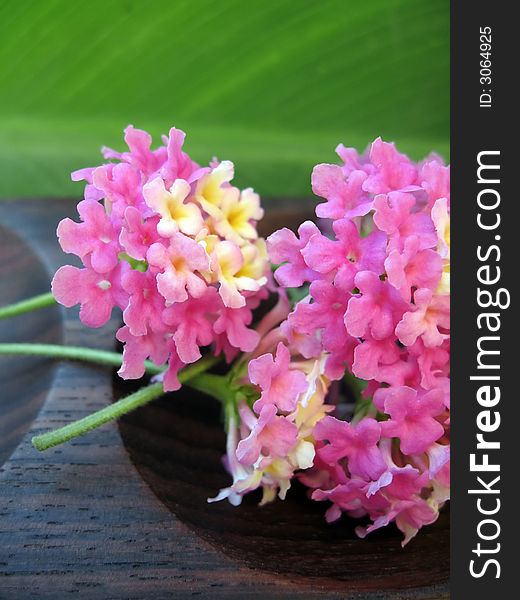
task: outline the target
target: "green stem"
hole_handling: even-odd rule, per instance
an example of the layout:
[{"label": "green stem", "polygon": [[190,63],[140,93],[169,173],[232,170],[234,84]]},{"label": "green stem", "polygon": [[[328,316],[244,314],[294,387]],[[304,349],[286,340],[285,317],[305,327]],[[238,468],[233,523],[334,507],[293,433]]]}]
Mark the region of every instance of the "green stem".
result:
[{"label": "green stem", "polygon": [[3,319],[22,314],[41,308],[55,304],[57,303],[52,293],[49,292],[6,306],[0,308],[0,319]]},{"label": "green stem", "polygon": [[[178,378],[180,383],[189,385],[193,387],[195,379],[199,379],[210,375],[206,371],[215,365],[220,362],[221,358],[211,355],[207,355],[196,362],[186,367],[179,372]],[[214,377],[222,377],[220,376],[214,375]],[[214,394],[209,394],[215,397]]]},{"label": "green stem", "polygon": [[119,417],[147,403],[161,395],[163,392],[163,384],[160,382],[149,385],[107,407],[100,410],[79,420],[58,429],[36,436],[32,438],[32,444],[37,450],[42,451],[66,442]]},{"label": "green stem", "polygon": [[211,396],[220,401],[222,405],[224,413],[226,431],[227,432],[232,418],[239,419],[237,404],[237,394],[235,389],[232,389],[232,381],[230,375],[217,375],[210,373],[202,373],[185,384],[191,388]]},{"label": "green stem", "polygon": [[209,395],[215,398],[224,404],[228,403],[232,395],[229,386],[229,382],[227,377],[208,373],[203,373],[185,383],[191,388]]},{"label": "green stem", "polygon": [[[37,356],[89,362],[116,367],[120,367],[122,363],[122,354],[115,352],[71,346],[65,346],[49,344],[15,343],[0,343],[0,355],[22,355]],[[164,368],[156,366],[153,362],[145,361],[146,371],[150,374],[159,374]]]},{"label": "green stem", "polygon": [[[80,436],[98,427],[140,407],[155,399],[164,393],[162,382],[151,384],[120,400],[84,418],[52,431],[33,437],[31,441],[37,450],[42,451]],[[219,359],[213,356],[208,356],[183,369],[179,374],[179,381],[197,389],[195,382],[208,376],[204,371],[212,367]]]},{"label": "green stem", "polygon": [[372,398],[359,398],[356,403],[353,416],[351,422],[352,426],[356,424],[363,419],[367,415],[373,416],[377,413],[377,409],[375,407],[372,402]]},{"label": "green stem", "polygon": [[366,381],[358,378],[354,375],[346,371],[344,377],[345,381],[347,385],[353,393],[357,404],[359,402],[363,402],[362,392],[363,392],[367,385]]}]

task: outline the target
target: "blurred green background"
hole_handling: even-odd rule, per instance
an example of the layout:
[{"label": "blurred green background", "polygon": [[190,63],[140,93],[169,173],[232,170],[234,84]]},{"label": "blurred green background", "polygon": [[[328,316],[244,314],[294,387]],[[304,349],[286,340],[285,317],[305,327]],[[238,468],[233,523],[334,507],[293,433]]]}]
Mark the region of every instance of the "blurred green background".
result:
[{"label": "blurred green background", "polygon": [[198,161],[207,162],[213,155],[236,162],[237,184],[254,186],[263,196],[310,194],[310,170],[316,162],[335,161],[334,148],[340,142],[363,149],[377,134],[395,142],[416,159],[435,149],[446,157],[449,149],[449,0],[277,0],[250,1],[108,0],[0,0],[0,197],[80,196],[81,186],[70,181],[70,170],[100,163],[99,146],[123,147],[122,130],[129,122],[158,136],[174,125],[188,132],[186,147]]}]

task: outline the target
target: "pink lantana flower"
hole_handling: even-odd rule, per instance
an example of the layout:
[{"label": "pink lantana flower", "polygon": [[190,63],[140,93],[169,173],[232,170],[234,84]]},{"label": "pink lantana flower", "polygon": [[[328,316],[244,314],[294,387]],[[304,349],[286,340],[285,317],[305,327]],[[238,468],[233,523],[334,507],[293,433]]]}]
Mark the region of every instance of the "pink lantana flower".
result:
[{"label": "pink lantana flower", "polygon": [[218,219],[225,196],[229,194],[236,196],[238,192],[237,188],[230,187],[229,182],[234,178],[234,167],[232,161],[222,161],[202,176],[197,182],[195,192],[195,198],[203,210],[211,216]]},{"label": "pink lantana flower", "polygon": [[426,348],[440,346],[449,335],[443,331],[448,331],[450,326],[449,301],[449,296],[434,296],[430,289],[418,289],[414,295],[414,306],[412,310],[404,314],[403,318],[398,324],[396,328],[396,333],[400,341],[407,346],[413,345],[420,335]]},{"label": "pink lantana flower", "polygon": [[214,227],[218,234],[227,239],[232,241],[241,247],[245,240],[254,240],[259,236],[255,226],[257,221],[263,217],[264,212],[260,205],[259,195],[255,193],[251,187],[242,191],[240,195],[228,193],[224,195],[217,218],[213,220]]},{"label": "pink lantana flower", "polygon": [[121,285],[123,289],[128,295],[128,302],[123,312],[123,319],[125,323],[129,328],[130,333],[135,336],[141,336],[146,334],[150,329],[154,331],[163,331],[165,328],[162,314],[165,307],[165,302],[164,297],[158,292],[156,279],[151,271],[143,272],[136,270],[128,269],[123,275],[121,279]]},{"label": "pink lantana flower", "polygon": [[84,199],[87,200],[99,201],[99,200],[103,199],[103,192],[94,185],[93,184],[93,174],[95,170],[95,167],[86,167],[88,168],[79,169],[71,173],[71,180],[75,182],[80,181],[86,181],[87,183],[85,187],[84,194]]},{"label": "pink lantana flower", "polygon": [[426,451],[431,445],[444,435],[444,427],[436,418],[444,413],[445,409],[442,391],[437,389],[426,392],[421,392],[405,386],[377,390],[374,401],[379,407],[383,401],[384,412],[392,417],[387,421],[383,422],[381,426],[386,436],[399,438],[401,449],[407,455],[419,454]]},{"label": "pink lantana flower", "polygon": [[173,337],[179,358],[185,363],[192,363],[201,358],[200,347],[208,345],[213,341],[214,336],[212,324],[209,316],[215,312],[215,308],[218,304],[218,294],[214,288],[207,287],[201,296],[187,301],[174,303],[163,312],[162,316],[165,323],[173,333]]},{"label": "pink lantana flower", "polygon": [[411,236],[406,239],[402,253],[396,250],[391,251],[385,261],[385,267],[389,283],[400,292],[405,300],[409,302],[413,288],[428,288],[434,291],[439,283],[442,271],[442,261],[438,253],[430,249],[419,250],[420,244],[418,236]]},{"label": "pink lantana flower", "polygon": [[392,335],[397,324],[408,307],[394,287],[387,282],[382,280],[373,271],[360,271],[355,278],[355,285],[360,292],[359,296],[355,296],[350,299],[344,315],[345,326],[350,334],[356,337],[365,337],[369,335],[377,340],[382,340]]},{"label": "pink lantana flower", "polygon": [[275,358],[270,353],[253,360],[249,364],[249,378],[252,383],[259,386],[262,391],[260,399],[255,402],[254,408],[259,414],[264,406],[273,404],[283,412],[291,412],[295,408],[298,396],[306,390],[308,386],[304,373],[298,370],[289,370],[290,356],[287,348],[281,341],[277,346]]},{"label": "pink lantana flower", "polygon": [[[450,236],[449,170],[435,154],[417,165],[391,145],[377,138],[364,155],[340,145],[337,149],[342,165],[317,165],[312,176],[313,191],[326,201],[315,209],[318,217],[332,219],[322,235],[306,222],[300,228],[300,240],[285,228],[269,237],[268,249],[274,263],[283,263],[274,276],[285,288],[310,283],[307,295],[298,302],[279,329],[287,338],[288,350],[308,358],[324,355],[325,373],[330,379],[364,380],[364,390],[356,404],[352,424],[328,417],[319,420],[314,430],[316,453],[313,467],[300,476],[301,481],[313,489],[312,499],[331,501],[326,520],[336,520],[344,511],[351,517],[369,516],[373,524],[357,531],[361,535],[395,521],[408,542],[422,525],[433,521],[449,495],[445,475],[449,451],[449,316]],[[367,428],[366,435],[358,436],[356,432]]]},{"label": "pink lantana flower", "polygon": [[162,138],[166,145],[166,153],[164,147],[160,149],[162,156],[166,155],[165,159],[160,166],[160,174],[164,180],[166,187],[171,188],[176,179],[183,179],[189,182],[195,181],[206,170],[200,168],[198,164],[192,160],[188,154],[182,150],[186,135],[183,131],[172,127],[169,132],[168,137]]},{"label": "pink lantana flower", "polygon": [[387,525],[393,520],[405,537],[401,543],[403,547],[415,536],[421,527],[432,523],[438,518],[438,512],[429,504],[423,499],[417,496],[413,499],[401,500],[394,503],[392,507],[374,520],[373,524],[365,528],[361,527],[356,528],[356,532],[359,537],[363,538],[369,533]]},{"label": "pink lantana flower", "polygon": [[136,208],[132,206],[128,206],[125,210],[119,238],[119,242],[122,248],[131,258],[140,261],[146,260],[146,254],[149,247],[154,243],[160,240],[160,236],[157,230],[158,218],[154,217],[143,219],[141,212]]},{"label": "pink lantana flower", "polygon": [[363,189],[363,185],[367,177],[367,172],[360,170],[351,171],[346,177],[343,169],[336,165],[321,164],[314,167],[312,175],[312,189],[315,194],[326,199],[325,203],[316,205],[316,216],[323,218],[337,219],[344,218],[352,218],[366,215],[371,210],[373,201]]},{"label": "pink lantana flower", "polygon": [[381,436],[381,425],[373,419],[366,418],[355,426],[330,416],[327,416],[316,425],[314,432],[316,439],[327,441],[327,445],[322,446],[318,451],[320,458],[331,465],[348,456],[348,470],[353,475],[357,475],[367,480],[376,480],[385,470],[386,466],[380,451],[377,445]]},{"label": "pink lantana flower", "polygon": [[195,203],[185,202],[191,191],[190,183],[183,179],[176,179],[169,190],[166,189],[162,177],[157,177],[143,187],[143,194],[148,206],[161,216],[157,226],[157,232],[164,237],[169,237],[178,232],[190,235],[197,235],[205,225],[199,208]]},{"label": "pink lantana flower", "polygon": [[281,229],[270,235],[267,239],[267,246],[270,257],[274,264],[279,264],[284,263],[276,270],[275,277],[279,284],[285,287],[300,287],[304,282],[311,281],[321,277],[321,275],[309,267],[304,260],[302,252],[313,235],[320,234],[318,227],[310,221],[306,221],[299,227],[298,232],[299,238],[290,230],[286,228]]},{"label": "pink lantana flower", "polygon": [[129,152],[119,152],[103,146],[103,154],[105,158],[113,159],[117,159],[134,167],[136,172],[141,172],[148,176],[158,170],[164,162],[166,158],[166,150],[163,146],[154,151],[151,149],[152,141],[152,137],[146,132],[129,125],[125,130],[124,139],[129,149]]},{"label": "pink lantana flower", "polygon": [[381,232],[373,232],[366,237],[362,239],[355,224],[347,218],[334,222],[333,227],[337,240],[333,241],[320,234],[313,235],[302,252],[306,264],[319,273],[326,274],[334,272],[337,279],[342,281],[343,287],[351,287],[356,273],[361,270],[371,270],[383,274],[383,265],[385,257],[386,235]]},{"label": "pink lantana flower", "polygon": [[410,347],[410,353],[415,359],[419,368],[420,384],[424,389],[431,389],[437,387],[441,387],[444,389],[449,389],[449,363],[450,359],[449,344],[449,340],[445,340],[441,346],[426,347],[421,338],[418,338],[414,344]]},{"label": "pink lantana flower", "polygon": [[225,240],[217,243],[211,255],[211,269],[215,274],[216,278],[220,284],[219,288],[219,292],[226,307],[235,308],[240,308],[246,305],[246,300],[242,292],[254,292],[258,291],[265,281],[263,275],[258,279],[253,278],[245,271],[244,267],[245,263],[243,250],[232,242]]},{"label": "pink lantana flower", "polygon": [[142,175],[128,164],[121,163],[119,164],[107,164],[96,168],[93,172],[92,180],[95,187],[100,191],[106,211],[113,223],[118,226],[128,206],[133,206],[143,211],[145,205],[142,195]]},{"label": "pink lantana flower", "polygon": [[240,440],[240,432],[236,417],[233,413],[229,418],[228,423],[228,431],[226,445],[226,451],[225,464],[228,471],[231,474],[233,481],[231,486],[220,490],[218,494],[212,498],[208,498],[209,503],[217,502],[226,499],[234,506],[240,505],[244,494],[254,491],[261,485],[263,474],[262,470],[256,470],[241,464],[236,455],[237,446]]},{"label": "pink lantana flower", "polygon": [[408,237],[413,236],[418,239],[418,250],[435,247],[437,241],[433,222],[428,213],[422,212],[413,212],[417,202],[414,194],[398,192],[390,192],[392,193],[377,195],[374,201],[374,222],[380,230],[386,232],[389,238],[389,249],[401,251]]},{"label": "pink lantana flower", "polygon": [[[317,328],[310,328],[306,331],[309,326],[309,320],[305,318],[300,322],[296,310],[288,315],[286,320],[280,326],[280,331],[287,340],[291,347],[306,359],[318,357],[322,350],[322,344],[317,332]],[[308,296],[297,304],[299,309],[305,304],[310,304],[312,298]],[[298,328],[301,322],[303,329]]]},{"label": "pink lantana flower", "polygon": [[450,196],[450,167],[444,165],[437,157],[427,161],[423,164],[419,174],[419,179],[421,183],[421,187],[427,192],[428,198],[428,207],[431,208],[438,199],[446,199],[449,208]]},{"label": "pink lantana flower", "polygon": [[364,190],[373,194],[387,193],[393,191],[410,191],[419,189],[416,183],[417,179],[417,169],[407,156],[398,152],[393,143],[388,143],[381,140],[381,138],[377,138],[372,144],[370,149],[369,158],[370,162],[375,168],[370,174],[364,184]]},{"label": "pink lantana flower", "polygon": [[150,332],[143,335],[136,336],[131,333],[129,327],[124,326],[116,332],[116,337],[119,341],[124,343],[123,362],[117,374],[126,379],[136,379],[140,378],[144,375],[145,371],[144,361],[149,358],[157,365],[163,365],[168,359],[170,351],[165,333]]},{"label": "pink lantana flower", "polygon": [[257,346],[260,340],[260,337],[257,331],[247,327],[252,323],[253,317],[252,311],[246,306],[236,309],[232,309],[223,306],[218,316],[213,325],[213,332],[219,336],[224,336],[226,340],[232,348],[246,352],[252,352]]},{"label": "pink lantana flower", "polygon": [[447,198],[440,198],[435,201],[431,211],[431,215],[438,237],[438,244],[437,249],[442,261],[442,271],[441,280],[436,291],[440,294],[449,294],[450,290],[450,218]]},{"label": "pink lantana flower", "polygon": [[241,417],[242,421],[251,429],[249,436],[241,440],[237,447],[237,458],[244,466],[257,464],[259,468],[267,467],[274,459],[287,456],[290,450],[295,446],[297,438],[297,428],[290,420],[283,416],[277,416],[277,407],[273,404],[265,404],[259,411],[258,420],[253,416],[246,407],[242,406]]},{"label": "pink lantana flower", "polygon": [[[332,502],[332,506],[327,510],[325,517],[329,523],[339,519],[343,511],[361,516],[365,513],[366,509],[364,508],[368,501],[368,497],[367,493],[368,485],[366,481],[362,479],[349,479],[347,483],[339,484],[331,489],[316,489],[312,494],[312,499],[318,501],[328,501]],[[383,501],[381,508],[386,508],[388,503]]]},{"label": "pink lantana flower", "polygon": [[114,306],[124,306],[126,294],[122,290],[119,282],[120,274],[119,267],[107,273],[100,274],[88,266],[81,269],[70,265],[66,265],[59,268],[52,281],[51,288],[56,300],[68,308],[77,304],[81,304],[80,313],[80,319],[84,324],[94,328],[101,327],[109,321]]},{"label": "pink lantana flower", "polygon": [[[80,317],[86,325],[98,327],[107,322],[115,306],[121,308],[124,327],[119,335],[125,346],[127,358],[121,377],[134,377],[142,374],[144,358],[162,361],[167,350],[168,367],[162,377],[166,389],[179,389],[177,374],[184,365],[200,358],[202,346],[210,353],[223,353],[231,361],[239,350],[253,352],[261,336],[252,329],[252,312],[266,297],[269,268],[264,241],[257,235],[256,222],[263,214],[258,196],[249,187],[242,191],[231,183],[235,166],[229,161],[218,162],[214,158],[207,167],[200,167],[183,149],[185,133],[172,127],[160,146],[152,150],[152,139],[148,133],[129,126],[125,131],[126,151],[121,152],[105,148],[102,154],[112,162],[74,172],[73,179],[86,181],[85,200],[79,203],[80,224],[65,218],[57,229],[64,250],[78,255],[86,268],[65,266],[56,273],[52,286],[57,300],[68,306],[81,303]],[[220,242],[233,245],[237,268],[226,271],[218,261],[212,263],[210,256]],[[227,240],[233,232],[240,236],[239,246]],[[218,295],[218,289],[228,301],[225,305]]]},{"label": "pink lantana flower", "polygon": [[68,218],[62,220],[58,226],[57,233],[61,247],[67,253],[74,253],[82,259],[88,258],[91,266],[96,273],[106,273],[112,270],[118,263],[118,253],[120,249],[113,226],[103,207],[98,202],[87,200],[78,203],[78,210],[82,223],[77,223]]},{"label": "pink lantana flower", "polygon": [[333,406],[325,404],[328,382],[323,373],[324,357],[312,361],[292,362],[292,370],[297,370],[303,374],[306,380],[306,390],[300,394],[292,412],[281,412],[274,403],[266,403],[261,406],[258,413],[255,406],[252,411],[244,402],[239,405],[240,425],[236,422],[234,414],[230,415],[228,423],[227,452],[226,463],[234,481],[231,486],[222,490],[211,502],[226,498],[233,504],[240,504],[243,495],[260,487],[263,491],[262,504],[272,501],[275,497],[284,498],[296,473],[305,472],[313,467],[315,458],[315,444],[312,432],[315,425],[328,413],[333,410]]},{"label": "pink lantana flower", "polygon": [[325,281],[314,281],[310,287],[310,294],[312,298],[312,303],[304,302],[299,303],[292,314],[291,325],[297,331],[310,335],[318,327],[322,330],[321,339],[324,350],[331,352],[344,348],[348,341],[348,335],[343,322],[345,313],[351,294],[338,285]]},{"label": "pink lantana flower", "polygon": [[180,233],[177,233],[171,236],[168,247],[161,243],[153,243],[147,253],[147,262],[157,271],[157,284],[158,290],[168,303],[183,302],[188,299],[188,293],[195,298],[202,295],[206,288],[206,284],[200,273],[208,269],[208,259],[203,247],[192,239]]},{"label": "pink lantana flower", "polygon": [[354,359],[352,365],[352,372],[361,379],[370,380],[384,381],[381,374],[385,367],[394,367],[400,358],[400,351],[394,340],[390,338],[379,340],[368,337],[361,343],[356,346],[354,352]]}]

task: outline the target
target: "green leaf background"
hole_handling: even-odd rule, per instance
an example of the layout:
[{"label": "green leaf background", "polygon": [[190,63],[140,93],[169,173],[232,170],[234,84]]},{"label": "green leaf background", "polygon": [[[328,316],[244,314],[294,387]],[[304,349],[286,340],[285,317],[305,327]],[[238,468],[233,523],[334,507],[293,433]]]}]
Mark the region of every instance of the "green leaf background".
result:
[{"label": "green leaf background", "polygon": [[187,148],[199,162],[207,162],[213,155],[235,161],[238,184],[254,186],[263,196],[310,194],[310,172],[315,163],[335,160],[334,147],[340,142],[363,149],[377,134],[394,142],[416,159],[434,150],[447,157],[449,146],[449,0],[220,0],[89,0],[0,0],[0,197],[80,196],[82,187],[70,181],[70,170],[100,163],[100,145],[122,148],[122,130],[129,122],[158,136],[174,125],[188,132]]}]

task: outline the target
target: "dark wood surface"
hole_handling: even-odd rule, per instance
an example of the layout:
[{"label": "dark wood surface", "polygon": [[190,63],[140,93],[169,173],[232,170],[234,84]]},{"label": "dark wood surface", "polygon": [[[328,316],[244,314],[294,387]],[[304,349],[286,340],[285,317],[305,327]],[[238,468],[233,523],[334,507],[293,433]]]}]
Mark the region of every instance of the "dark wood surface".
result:
[{"label": "dark wood surface", "polygon": [[[301,490],[295,489],[288,500],[258,509],[252,496],[238,509],[224,503],[209,506],[205,500],[228,482],[220,460],[225,445],[217,408],[210,399],[190,394],[170,395],[124,418],[119,426],[111,423],[68,445],[39,454],[30,446],[30,435],[70,422],[103,406],[132,387],[113,380],[113,374],[107,369],[70,363],[0,357],[0,465],[0,524],[0,598],[104,599],[217,598],[297,598],[408,599],[439,600],[448,598],[449,542],[449,514],[445,514],[401,551],[399,534],[391,529],[359,541],[348,519],[329,527],[322,521],[323,505],[309,502]],[[51,273],[70,258],[61,253],[54,236],[57,221],[66,214],[74,214],[74,203],[61,200],[1,201],[0,208],[0,305],[47,290]],[[44,341],[112,349],[118,317],[101,330],[88,330],[78,322],[77,311],[51,307],[0,324],[1,341]],[[301,217],[301,207],[276,201],[279,224],[295,225]]]}]

